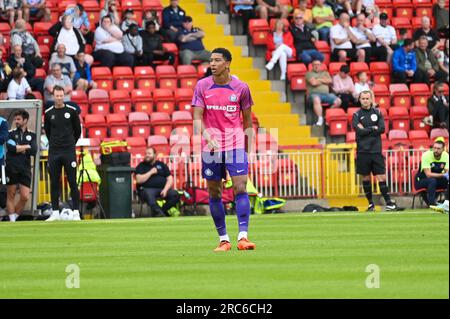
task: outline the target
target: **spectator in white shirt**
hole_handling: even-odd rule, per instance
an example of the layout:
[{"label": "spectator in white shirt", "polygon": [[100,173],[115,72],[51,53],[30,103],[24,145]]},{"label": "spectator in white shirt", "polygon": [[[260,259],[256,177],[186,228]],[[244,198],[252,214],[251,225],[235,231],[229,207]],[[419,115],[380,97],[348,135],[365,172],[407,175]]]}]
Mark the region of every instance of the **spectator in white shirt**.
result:
[{"label": "spectator in white shirt", "polygon": [[57,48],[57,52],[53,53],[53,54],[49,62],[49,65],[54,65],[52,64],[57,63],[61,66],[62,70],[62,73],[72,79],[76,71],[76,69],[73,58],[67,55],[66,54],[66,49],[64,44],[58,44]]},{"label": "spectator in white shirt", "polygon": [[394,51],[397,47],[397,38],[395,29],[392,26],[388,25],[388,15],[385,13],[380,13],[380,23],[374,26],[372,31],[377,40],[376,47],[373,48],[372,51],[373,56],[376,56],[378,61],[385,61],[389,63],[391,61]]},{"label": "spectator in white shirt", "polygon": [[21,100],[25,99],[27,94],[31,94],[32,91],[25,77],[25,73],[23,69],[17,66],[12,72],[12,79],[8,86],[7,93],[9,100]]},{"label": "spectator in white shirt", "polygon": [[356,101],[359,101],[359,94],[364,91],[368,91],[372,90],[373,84],[374,83],[370,82],[366,72],[362,71],[361,71],[357,73],[357,76],[358,82],[355,83],[353,95]]},{"label": "spectator in white shirt", "polygon": [[366,18],[364,14],[358,14],[356,20],[357,22],[356,26],[351,29],[353,33],[357,40],[355,43],[355,47],[357,51],[365,51],[359,53],[365,56],[365,62],[370,64],[371,52],[371,44],[377,41],[370,29],[365,26],[365,22]]},{"label": "spectator in white shirt", "polygon": [[353,33],[350,26],[350,16],[345,12],[340,15],[339,19],[339,23],[331,27],[330,34],[330,39],[332,51],[332,61],[346,62],[347,58],[351,58],[349,59],[353,61],[356,55],[358,62],[364,62],[365,58],[365,51],[361,50],[355,51],[352,43],[358,43],[358,40]]},{"label": "spectator in white shirt", "polygon": [[126,66],[133,67],[134,61],[133,56],[126,52],[122,43],[123,34],[119,27],[113,24],[110,16],[106,15],[101,20],[101,25],[96,29],[95,34],[96,47],[93,54],[95,60],[100,62],[101,66],[105,66],[111,68],[114,66]]}]

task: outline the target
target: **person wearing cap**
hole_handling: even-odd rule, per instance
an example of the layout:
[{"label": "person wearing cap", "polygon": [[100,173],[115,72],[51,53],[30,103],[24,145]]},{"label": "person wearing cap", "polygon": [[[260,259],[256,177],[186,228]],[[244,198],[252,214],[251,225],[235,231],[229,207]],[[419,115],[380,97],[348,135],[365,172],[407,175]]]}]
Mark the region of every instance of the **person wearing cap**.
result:
[{"label": "person wearing cap", "polygon": [[185,16],[183,23],[183,27],[178,36],[178,41],[180,53],[181,64],[185,64],[187,65],[191,64],[192,60],[199,60],[203,62],[209,62],[210,56],[210,52],[206,50],[201,39],[206,35],[201,29],[193,27],[193,19],[189,16]]},{"label": "person wearing cap", "polygon": [[392,75],[394,83],[406,83],[407,79],[412,79],[413,83],[418,83],[420,80],[420,72],[417,72],[417,68],[416,55],[414,51],[414,42],[410,39],[405,39],[403,47],[400,47],[394,52],[392,60]]},{"label": "person wearing cap", "polygon": [[415,188],[420,189],[424,188],[427,189],[427,194],[423,198],[428,206],[437,206],[436,195],[436,189],[446,189],[445,196],[448,201],[448,184],[449,154],[445,150],[445,139],[439,136],[434,142],[432,149],[425,152],[422,156],[418,172],[414,178]]},{"label": "person wearing cap", "polygon": [[130,25],[135,24],[137,27],[138,23],[132,18],[134,17],[134,13],[133,9],[129,8],[128,8],[124,11],[123,16],[123,20],[120,27],[123,32],[126,32],[130,26]]},{"label": "person wearing cap", "polygon": [[166,39],[170,42],[177,42],[179,32],[182,31],[184,18],[186,17],[186,12],[178,5],[179,1],[177,0],[170,0],[170,5],[164,8],[162,12],[162,16],[163,20],[161,32]]},{"label": "person wearing cap", "polygon": [[392,26],[388,24],[388,15],[385,13],[381,13],[379,19],[380,19],[380,23],[374,26],[372,31],[376,39],[376,46],[372,50],[372,55],[378,57],[377,61],[385,61],[389,63],[391,61],[394,51],[397,47],[397,39],[396,30]]}]

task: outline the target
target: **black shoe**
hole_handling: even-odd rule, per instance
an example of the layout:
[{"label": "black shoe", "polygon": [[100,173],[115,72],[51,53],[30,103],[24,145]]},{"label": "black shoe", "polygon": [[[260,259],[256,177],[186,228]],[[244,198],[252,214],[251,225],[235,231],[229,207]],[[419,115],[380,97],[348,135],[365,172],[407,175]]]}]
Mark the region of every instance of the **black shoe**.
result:
[{"label": "black shoe", "polygon": [[404,209],[405,208],[398,207],[396,203],[393,201],[391,201],[386,204],[386,211],[403,211]]},{"label": "black shoe", "polygon": [[375,205],[374,203],[370,203],[366,211],[369,212],[374,212],[375,210]]}]

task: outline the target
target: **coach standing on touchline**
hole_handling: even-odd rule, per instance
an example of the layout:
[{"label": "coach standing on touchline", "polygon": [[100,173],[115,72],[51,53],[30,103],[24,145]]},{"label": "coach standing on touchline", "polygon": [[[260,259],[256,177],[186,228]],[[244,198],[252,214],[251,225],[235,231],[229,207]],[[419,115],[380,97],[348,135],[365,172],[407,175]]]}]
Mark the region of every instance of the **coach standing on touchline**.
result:
[{"label": "coach standing on touchline", "polygon": [[362,91],[359,96],[359,100],[362,108],[353,114],[352,125],[356,133],[357,151],[357,174],[362,175],[363,187],[366,197],[369,201],[369,205],[367,211],[375,211],[375,205],[372,199],[372,194],[371,173],[377,178],[379,187],[386,203],[386,210],[398,210],[397,205],[391,200],[386,182],[385,167],[385,160],[382,154],[382,144],[381,135],[385,130],[384,120],[381,112],[373,107],[372,95],[372,91]]},{"label": "coach standing on touchline", "polygon": [[[30,197],[30,190],[32,177],[31,170],[31,156],[35,156],[37,151],[36,134],[28,130],[27,126],[29,118],[29,114],[25,109],[21,109],[14,112],[14,122],[17,128],[9,132],[8,140],[6,144],[7,150],[6,164],[7,194],[7,210],[11,222],[15,222],[25,206]],[[19,184],[20,195],[20,199],[15,205],[15,199],[17,188]]]},{"label": "coach standing on touchline", "polygon": [[44,128],[49,141],[48,169],[50,175],[52,211],[52,215],[46,221],[60,220],[59,208],[60,184],[61,171],[63,167],[67,177],[71,191],[72,207],[74,211],[74,220],[80,220],[79,207],[80,196],[76,180],[76,170],[77,166],[76,151],[76,144],[81,134],[81,126],[79,116],[75,107],[69,105],[64,103],[64,88],[57,86],[53,87],[54,106],[49,107],[45,112]]}]

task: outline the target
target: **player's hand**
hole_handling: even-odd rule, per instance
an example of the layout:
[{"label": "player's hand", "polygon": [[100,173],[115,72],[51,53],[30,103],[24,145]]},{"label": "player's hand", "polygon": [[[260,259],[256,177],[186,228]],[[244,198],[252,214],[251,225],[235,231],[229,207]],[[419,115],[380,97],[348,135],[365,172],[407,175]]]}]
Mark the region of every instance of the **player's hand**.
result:
[{"label": "player's hand", "polygon": [[374,131],[378,130],[378,126],[372,126],[372,128]]},{"label": "player's hand", "polygon": [[358,123],[357,127],[361,129],[364,129],[364,126],[360,123]]},{"label": "player's hand", "polygon": [[160,194],[162,198],[166,198],[167,196],[168,190],[164,189],[163,189]]},{"label": "player's hand", "polygon": [[213,138],[211,138],[208,142],[208,148],[211,150],[216,150],[220,148],[220,146],[218,142]]}]

